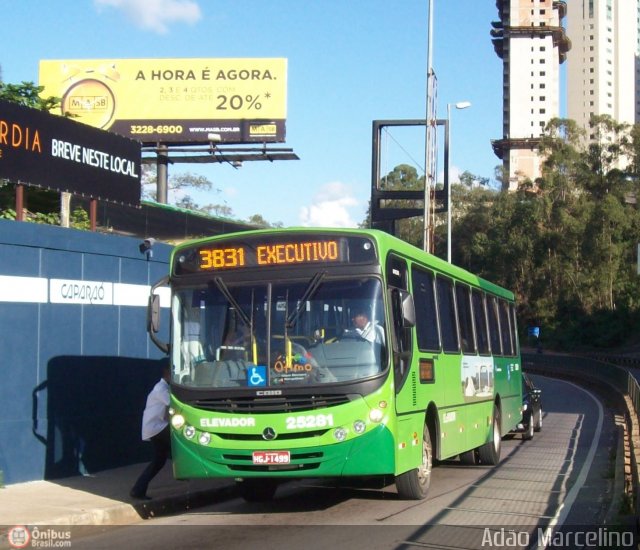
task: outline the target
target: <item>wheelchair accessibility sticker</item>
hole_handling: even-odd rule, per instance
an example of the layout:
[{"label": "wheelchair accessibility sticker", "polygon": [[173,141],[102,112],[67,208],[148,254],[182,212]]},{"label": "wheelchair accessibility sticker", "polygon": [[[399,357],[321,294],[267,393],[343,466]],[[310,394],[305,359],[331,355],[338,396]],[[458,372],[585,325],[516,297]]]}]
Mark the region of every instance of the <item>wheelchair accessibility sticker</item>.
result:
[{"label": "wheelchair accessibility sticker", "polygon": [[266,366],[256,366],[248,369],[247,374],[247,382],[249,387],[255,387],[266,386]]}]

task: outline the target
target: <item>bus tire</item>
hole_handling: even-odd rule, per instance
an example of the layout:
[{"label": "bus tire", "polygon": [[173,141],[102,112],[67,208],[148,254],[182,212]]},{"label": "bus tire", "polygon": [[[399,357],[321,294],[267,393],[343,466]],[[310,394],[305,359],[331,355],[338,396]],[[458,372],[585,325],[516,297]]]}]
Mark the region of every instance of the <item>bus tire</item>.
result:
[{"label": "bus tire", "polygon": [[236,482],[236,484],[243,499],[248,502],[267,502],[272,500],[278,487],[278,482],[273,479],[258,479],[251,478]]},{"label": "bus tire", "polygon": [[395,481],[399,497],[404,500],[421,500],[426,498],[430,486],[433,463],[433,458],[431,434],[426,424],[423,428],[422,457],[422,464],[418,467],[396,476]]},{"label": "bus tire", "polygon": [[533,415],[531,415],[527,424],[525,430],[523,434],[523,439],[526,440],[532,440],[534,436],[534,419]]},{"label": "bus tire", "polygon": [[460,453],[459,457],[461,464],[472,466],[478,464],[477,448],[471,450]]},{"label": "bus tire", "polygon": [[499,463],[501,450],[500,413],[498,407],[494,404],[493,411],[493,415],[491,433],[491,439],[486,443],[478,448],[478,454],[480,463],[486,465],[495,465]]},{"label": "bus tire", "polygon": [[534,426],[534,431],[536,432],[540,432],[542,428],[542,417],[543,411],[542,413],[542,408],[541,406],[536,417],[536,420]]}]

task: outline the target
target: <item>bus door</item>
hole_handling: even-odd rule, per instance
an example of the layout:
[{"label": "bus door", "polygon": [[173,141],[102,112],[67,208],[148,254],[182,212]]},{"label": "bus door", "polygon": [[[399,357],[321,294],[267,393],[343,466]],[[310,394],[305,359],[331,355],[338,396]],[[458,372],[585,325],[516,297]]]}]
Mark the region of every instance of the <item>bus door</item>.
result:
[{"label": "bus door", "polygon": [[[393,367],[396,393],[398,393],[398,411],[412,409],[414,391],[409,384],[405,384],[411,369],[413,341],[412,334],[412,327],[416,320],[407,319],[411,314],[407,315],[407,303],[412,300],[408,290],[407,264],[405,260],[391,254],[387,260],[386,274],[390,297],[392,321],[391,326],[391,339]],[[408,401],[412,405],[408,407],[404,404]],[[414,312],[414,308],[410,307],[411,311]]]}]

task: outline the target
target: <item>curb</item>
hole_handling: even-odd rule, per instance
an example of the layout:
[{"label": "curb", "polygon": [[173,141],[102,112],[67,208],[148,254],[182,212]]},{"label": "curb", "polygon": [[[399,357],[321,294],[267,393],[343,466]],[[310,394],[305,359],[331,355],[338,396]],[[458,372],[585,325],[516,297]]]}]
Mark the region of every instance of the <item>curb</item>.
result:
[{"label": "curb", "polygon": [[229,500],[239,495],[234,483],[219,488],[192,492],[164,498],[155,499],[131,506],[137,515],[137,521],[166,515],[170,515],[209,505],[218,502]]},{"label": "curb", "polygon": [[105,508],[95,508],[79,513],[63,516],[43,522],[36,522],[30,525],[100,526],[128,525],[140,522],[147,519],[180,513],[219,502],[234,498],[239,495],[234,483],[218,488],[210,489],[163,497],[156,498],[138,503],[123,503]]}]

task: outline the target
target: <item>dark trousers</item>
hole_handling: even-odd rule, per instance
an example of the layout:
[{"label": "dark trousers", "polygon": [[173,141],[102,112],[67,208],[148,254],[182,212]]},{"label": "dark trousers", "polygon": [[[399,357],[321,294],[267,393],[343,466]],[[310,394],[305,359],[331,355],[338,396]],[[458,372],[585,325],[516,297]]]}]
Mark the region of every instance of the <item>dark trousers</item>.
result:
[{"label": "dark trousers", "polygon": [[169,426],[166,426],[163,430],[151,438],[150,440],[154,448],[154,456],[152,460],[141,474],[130,492],[140,497],[145,495],[150,482],[160,471],[164,466],[167,460],[171,455],[170,435]]}]

